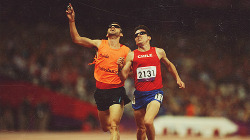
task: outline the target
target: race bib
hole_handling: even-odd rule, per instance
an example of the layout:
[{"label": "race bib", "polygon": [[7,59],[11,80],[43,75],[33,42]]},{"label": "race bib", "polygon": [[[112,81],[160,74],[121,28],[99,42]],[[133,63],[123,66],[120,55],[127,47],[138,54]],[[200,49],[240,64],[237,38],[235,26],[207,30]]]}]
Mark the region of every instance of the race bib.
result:
[{"label": "race bib", "polygon": [[153,81],[155,80],[156,74],[156,66],[148,66],[146,67],[138,67],[137,70],[137,78],[138,82]]},{"label": "race bib", "polygon": [[158,93],[155,95],[155,99],[161,102],[162,102],[163,99],[163,95],[159,93]]}]

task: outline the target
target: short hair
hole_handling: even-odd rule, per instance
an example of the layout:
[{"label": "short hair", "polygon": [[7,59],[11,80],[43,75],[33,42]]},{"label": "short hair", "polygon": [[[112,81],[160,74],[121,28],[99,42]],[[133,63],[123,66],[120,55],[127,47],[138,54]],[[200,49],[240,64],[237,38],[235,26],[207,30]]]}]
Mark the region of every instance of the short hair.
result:
[{"label": "short hair", "polygon": [[117,22],[113,22],[108,25],[116,24],[120,26],[120,30],[122,33],[122,30],[121,25]]},{"label": "short hair", "polygon": [[138,25],[140,26],[135,27],[134,32],[134,34],[137,30],[142,29],[146,31],[148,36],[151,36],[151,32],[147,26],[143,25]]}]

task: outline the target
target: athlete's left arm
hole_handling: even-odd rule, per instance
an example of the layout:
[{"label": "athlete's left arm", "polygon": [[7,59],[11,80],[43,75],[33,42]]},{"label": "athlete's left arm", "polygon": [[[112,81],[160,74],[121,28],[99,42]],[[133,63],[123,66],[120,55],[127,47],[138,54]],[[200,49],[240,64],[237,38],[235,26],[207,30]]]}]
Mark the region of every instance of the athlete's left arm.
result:
[{"label": "athlete's left arm", "polygon": [[158,56],[161,61],[162,62],[164,63],[168,70],[173,76],[176,80],[179,87],[180,88],[185,88],[185,84],[181,79],[177,71],[175,66],[174,66],[172,62],[170,62],[166,55],[165,51],[164,50],[160,48],[156,48],[156,52]]},{"label": "athlete's left arm", "polygon": [[125,65],[123,67],[119,66],[119,62],[117,62],[118,64],[118,75],[122,81],[125,81],[128,77],[130,73],[133,59],[134,57],[134,52],[131,52],[127,55]]}]

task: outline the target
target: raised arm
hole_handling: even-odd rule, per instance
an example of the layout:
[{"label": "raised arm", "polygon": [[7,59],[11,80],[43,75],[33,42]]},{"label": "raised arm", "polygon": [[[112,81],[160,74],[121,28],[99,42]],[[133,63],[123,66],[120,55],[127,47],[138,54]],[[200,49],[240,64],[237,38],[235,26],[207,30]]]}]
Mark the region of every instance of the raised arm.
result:
[{"label": "raised arm", "polygon": [[134,52],[131,52],[127,55],[125,64],[123,67],[122,62],[119,62],[119,59],[117,63],[118,63],[118,75],[122,81],[125,81],[128,77],[130,73],[130,69],[132,65],[132,63],[134,56]]},{"label": "raised arm", "polygon": [[161,61],[162,62],[164,63],[168,70],[172,75],[175,79],[176,80],[179,87],[180,88],[185,88],[185,83],[180,79],[182,78],[180,78],[175,66],[174,66],[172,62],[170,62],[166,55],[165,51],[164,50],[160,48],[156,48],[156,51],[158,56]]},{"label": "raised arm", "polygon": [[91,48],[92,47],[96,47],[98,48],[100,46],[101,42],[101,40],[92,40],[86,37],[81,37],[78,32],[76,28],[75,21],[75,13],[73,8],[70,2],[67,8],[66,13],[66,14],[69,20],[69,22],[70,34],[73,42],[82,46]]}]

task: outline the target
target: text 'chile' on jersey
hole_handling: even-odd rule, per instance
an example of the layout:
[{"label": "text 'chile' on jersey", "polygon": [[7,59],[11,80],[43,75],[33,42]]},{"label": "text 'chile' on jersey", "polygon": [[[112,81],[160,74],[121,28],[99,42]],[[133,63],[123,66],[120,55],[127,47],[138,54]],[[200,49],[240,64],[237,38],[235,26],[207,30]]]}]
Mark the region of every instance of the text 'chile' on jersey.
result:
[{"label": "text 'chile' on jersey", "polygon": [[134,77],[134,81],[136,90],[141,91],[148,91],[153,90],[160,89],[163,87],[162,83],[161,68],[160,61],[156,53],[155,47],[151,47],[149,51],[143,52],[138,51],[138,49],[134,50],[133,69]]}]

